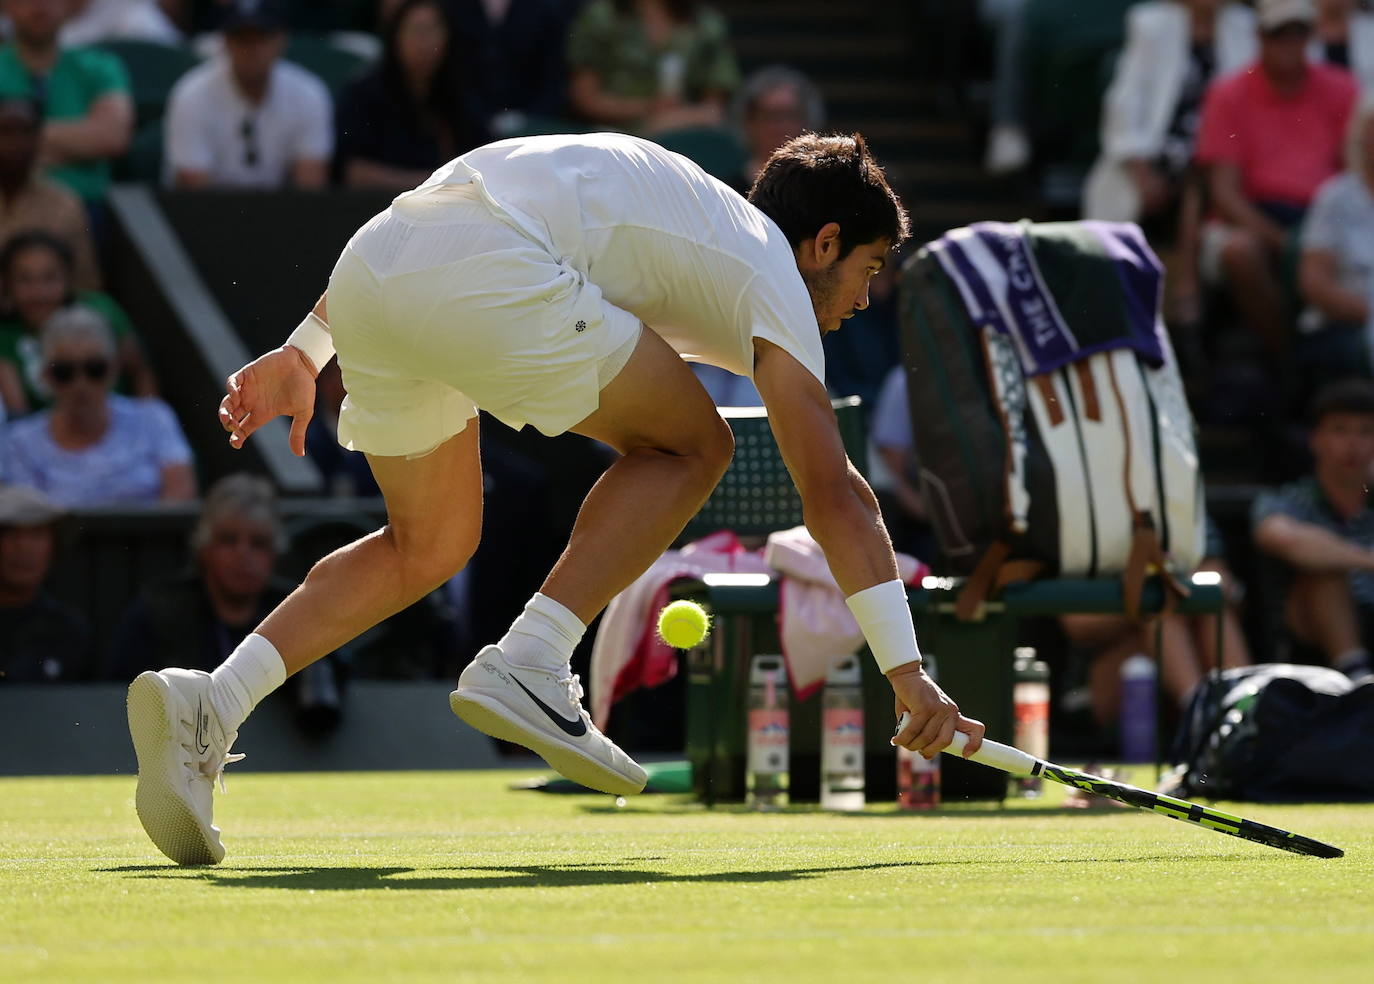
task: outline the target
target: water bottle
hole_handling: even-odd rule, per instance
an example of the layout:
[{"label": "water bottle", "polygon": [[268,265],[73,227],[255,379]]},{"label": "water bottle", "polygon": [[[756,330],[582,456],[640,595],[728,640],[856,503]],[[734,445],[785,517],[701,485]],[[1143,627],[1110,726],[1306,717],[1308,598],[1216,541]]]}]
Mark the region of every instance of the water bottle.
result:
[{"label": "water bottle", "polygon": [[770,810],[785,807],[788,803],[789,769],[789,719],[786,674],[783,658],[778,655],[756,655],[751,662],[747,720],[746,802],[751,809]]},{"label": "water bottle", "polygon": [[863,705],[861,667],[857,657],[852,654],[835,659],[828,670],[823,697],[822,718],[821,777],[820,803],[823,810],[860,811],[865,806]]},{"label": "water bottle", "polygon": [[[1020,647],[1014,650],[1014,685],[1013,692],[1014,714],[1014,743],[1016,747],[1039,759],[1048,759],[1050,701],[1049,668],[1045,662],[1036,659],[1036,649],[1029,647]],[[1030,798],[1037,797],[1041,794],[1042,781],[1040,777],[1021,776],[1012,778],[1015,795]]]},{"label": "water bottle", "polygon": [[1126,658],[1121,667],[1120,710],[1119,719],[1121,754],[1123,761],[1129,763],[1152,762],[1156,756],[1156,668],[1153,660],[1144,654],[1138,653]]},{"label": "water bottle", "polygon": [[[898,745],[897,749],[897,771],[898,808],[905,811],[931,810],[939,806],[941,786],[940,771],[940,755],[929,761],[919,754]],[[936,676],[936,667],[933,655],[927,652],[923,659],[925,671],[933,680]]]}]

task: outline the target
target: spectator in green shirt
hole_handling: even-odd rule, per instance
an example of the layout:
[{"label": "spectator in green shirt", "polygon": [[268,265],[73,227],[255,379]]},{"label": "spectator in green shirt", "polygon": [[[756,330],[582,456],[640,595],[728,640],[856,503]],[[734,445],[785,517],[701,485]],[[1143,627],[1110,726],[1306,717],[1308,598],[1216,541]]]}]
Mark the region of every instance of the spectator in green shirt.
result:
[{"label": "spectator in green shirt", "polygon": [[[139,396],[151,396],[157,393],[157,383],[126,312],[110,297],[100,292],[74,289],[73,253],[65,243],[48,232],[33,230],[15,235],[0,251],[0,364],[11,363],[23,381],[24,403],[7,406],[11,416],[47,406],[53,396],[44,378],[44,364],[39,337],[43,326],[59,311],[70,306],[86,307],[101,315],[114,334],[116,354],[116,387],[119,392]],[[10,404],[11,394],[5,393],[6,403]]]},{"label": "spectator in green shirt", "polygon": [[0,97],[30,98],[44,108],[44,127],[39,159],[49,176],[71,188],[89,205],[103,201],[110,182],[110,161],[126,152],[130,142],[134,115],[128,78],[121,63],[112,55],[94,49],[58,47],[58,33],[66,13],[66,0],[1,0],[0,9],[12,23],[12,39],[0,47]]},{"label": "spectator in green shirt", "polygon": [[568,58],[571,71],[571,103],[575,112],[590,123],[650,134],[669,130],[722,125],[727,96],[739,84],[740,72],[729,42],[725,18],[693,0],[592,0],[575,20],[569,37]]}]

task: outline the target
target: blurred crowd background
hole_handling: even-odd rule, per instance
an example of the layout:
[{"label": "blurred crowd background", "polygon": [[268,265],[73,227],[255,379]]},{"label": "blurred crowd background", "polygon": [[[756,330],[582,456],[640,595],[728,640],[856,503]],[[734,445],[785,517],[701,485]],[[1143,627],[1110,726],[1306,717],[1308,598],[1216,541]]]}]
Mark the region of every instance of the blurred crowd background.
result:
[{"label": "blurred crowd background", "polygon": [[[1197,422],[1214,532],[1209,563],[1225,573],[1232,605],[1224,646],[1228,663],[1285,657],[1361,670],[1374,626],[1374,524],[1363,497],[1374,452],[1369,341],[1374,319],[1374,12],[1352,0],[738,0],[0,0],[0,516],[0,681],[119,680],[164,664],[213,668],[319,555],[377,524],[382,513],[363,461],[335,444],[331,427],[344,393],[336,368],[324,371],[308,452],[321,480],[310,494],[280,487],[257,458],[229,466],[203,442],[218,394],[188,399],[178,341],[194,326],[140,300],[147,289],[126,263],[132,231],[120,190],[142,186],[208,244],[196,254],[210,279],[239,259],[184,216],[229,199],[269,263],[293,277],[290,253],[274,252],[318,202],[384,202],[454,155],[501,136],[617,129],[659,140],[743,192],[775,146],[804,130],[862,131],[911,210],[916,232],[908,252],[950,228],[985,219],[1137,221],[1168,268],[1165,314]],[[445,678],[502,631],[546,572],[607,452],[578,438],[534,442],[483,419],[488,510],[483,547],[468,572],[294,682],[309,726],[336,725],[348,677]],[[915,478],[898,321],[900,262],[874,281],[870,306],[826,339],[828,384],[836,396],[860,395],[871,440],[870,467],[898,547],[941,567]],[[1146,645],[1136,626],[1071,618],[1049,628],[1063,706],[1104,727],[1113,715],[1114,666]],[[1168,625],[1164,685],[1179,701],[1216,656],[1204,632]],[[233,329],[253,325],[272,286],[234,283],[216,295]],[[748,381],[703,368],[701,378],[721,406],[758,402]],[[296,321],[282,320],[244,337],[283,339]],[[343,238],[318,244],[331,263]],[[323,281],[298,286],[311,300]]]}]

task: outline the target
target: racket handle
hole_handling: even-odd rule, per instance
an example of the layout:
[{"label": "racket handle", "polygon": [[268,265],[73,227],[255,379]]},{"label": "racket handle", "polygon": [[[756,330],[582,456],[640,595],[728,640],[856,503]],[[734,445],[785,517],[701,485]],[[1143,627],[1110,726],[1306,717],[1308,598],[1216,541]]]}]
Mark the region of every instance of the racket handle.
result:
[{"label": "racket handle", "polygon": [[[1011,746],[985,739],[982,745],[969,759],[1014,775],[1027,776],[1033,774],[1038,761],[1036,758]],[[950,744],[944,751],[952,755],[961,755],[967,743],[967,735],[962,732],[956,731]],[[905,727],[909,719],[909,714],[904,712],[899,721],[897,728],[898,733]]]}]

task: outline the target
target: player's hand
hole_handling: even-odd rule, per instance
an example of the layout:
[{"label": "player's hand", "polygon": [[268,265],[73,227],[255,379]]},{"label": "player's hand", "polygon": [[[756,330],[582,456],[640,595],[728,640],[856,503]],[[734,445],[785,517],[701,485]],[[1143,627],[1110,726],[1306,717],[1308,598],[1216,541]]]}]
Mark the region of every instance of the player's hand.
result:
[{"label": "player's hand", "polygon": [[887,674],[895,695],[895,712],[898,719],[905,712],[910,714],[910,721],[893,739],[893,743],[917,752],[927,759],[932,759],[950,744],[956,730],[965,733],[969,738],[963,754],[966,758],[976,752],[982,742],[985,726],[980,722],[960,714],[957,706],[935,683],[916,662],[895,668]]},{"label": "player's hand", "polygon": [[240,449],[249,436],[272,419],[284,415],[292,417],[289,441],[291,449],[298,457],[305,455],[305,433],[314,411],[316,369],[305,355],[292,346],[283,346],[260,357],[230,376],[226,383],[227,394],[218,410],[220,423],[229,434],[230,445]]}]

